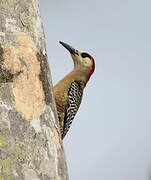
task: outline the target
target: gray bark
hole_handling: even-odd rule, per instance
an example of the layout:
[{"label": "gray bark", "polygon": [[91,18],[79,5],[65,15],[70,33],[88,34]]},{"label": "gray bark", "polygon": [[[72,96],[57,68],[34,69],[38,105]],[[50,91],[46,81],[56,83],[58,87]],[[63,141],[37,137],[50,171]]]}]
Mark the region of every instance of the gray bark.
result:
[{"label": "gray bark", "polygon": [[58,122],[56,114],[56,110],[52,90],[52,86],[50,72],[48,67],[44,36],[39,13],[38,0],[0,0],[0,180],[68,180],[65,158],[61,139],[59,133]]}]

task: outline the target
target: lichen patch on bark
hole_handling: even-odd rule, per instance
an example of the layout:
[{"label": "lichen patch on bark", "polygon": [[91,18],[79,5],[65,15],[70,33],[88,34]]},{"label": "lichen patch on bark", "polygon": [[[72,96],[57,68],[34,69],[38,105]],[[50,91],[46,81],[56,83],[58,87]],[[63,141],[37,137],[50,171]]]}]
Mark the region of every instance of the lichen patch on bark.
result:
[{"label": "lichen patch on bark", "polygon": [[43,90],[42,83],[39,79],[39,75],[41,71],[40,64],[40,63],[37,59],[37,50],[33,41],[27,34],[23,33],[16,33],[15,36],[17,45],[15,46],[3,46],[3,58],[4,56],[3,68],[13,74],[20,72],[20,73],[13,81],[13,93],[15,102],[15,106],[17,111],[22,113],[25,118],[29,120],[36,118],[37,118],[43,113],[45,104],[44,99],[44,95]]}]

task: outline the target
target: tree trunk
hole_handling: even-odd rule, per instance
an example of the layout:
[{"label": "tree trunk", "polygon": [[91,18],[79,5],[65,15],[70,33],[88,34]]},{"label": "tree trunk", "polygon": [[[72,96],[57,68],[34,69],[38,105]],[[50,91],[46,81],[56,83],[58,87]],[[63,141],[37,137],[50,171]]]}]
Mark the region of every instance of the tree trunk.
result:
[{"label": "tree trunk", "polygon": [[39,14],[38,0],[0,0],[0,180],[67,180],[68,178],[62,142],[59,133],[58,122],[56,114],[56,110],[52,90],[52,84],[47,59],[45,43],[43,31]]}]

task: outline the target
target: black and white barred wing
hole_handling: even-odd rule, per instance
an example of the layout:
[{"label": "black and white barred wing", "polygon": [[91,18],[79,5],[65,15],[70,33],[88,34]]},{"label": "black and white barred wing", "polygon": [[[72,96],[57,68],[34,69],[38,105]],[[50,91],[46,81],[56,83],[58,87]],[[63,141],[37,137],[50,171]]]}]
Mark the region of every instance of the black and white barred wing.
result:
[{"label": "black and white barred wing", "polygon": [[71,83],[71,87],[69,88],[68,95],[69,99],[68,102],[68,107],[65,114],[64,125],[63,132],[63,136],[62,134],[63,138],[64,138],[69,129],[76,114],[78,110],[81,103],[83,92],[84,86],[85,88],[84,82],[80,81],[75,81]]}]

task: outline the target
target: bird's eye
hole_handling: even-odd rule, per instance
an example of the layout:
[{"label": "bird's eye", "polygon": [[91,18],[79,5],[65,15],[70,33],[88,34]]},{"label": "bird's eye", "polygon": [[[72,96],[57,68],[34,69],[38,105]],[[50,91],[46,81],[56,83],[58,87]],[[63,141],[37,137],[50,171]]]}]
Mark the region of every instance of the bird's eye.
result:
[{"label": "bird's eye", "polygon": [[90,57],[90,55],[86,53],[82,53],[81,56],[83,58]]}]

